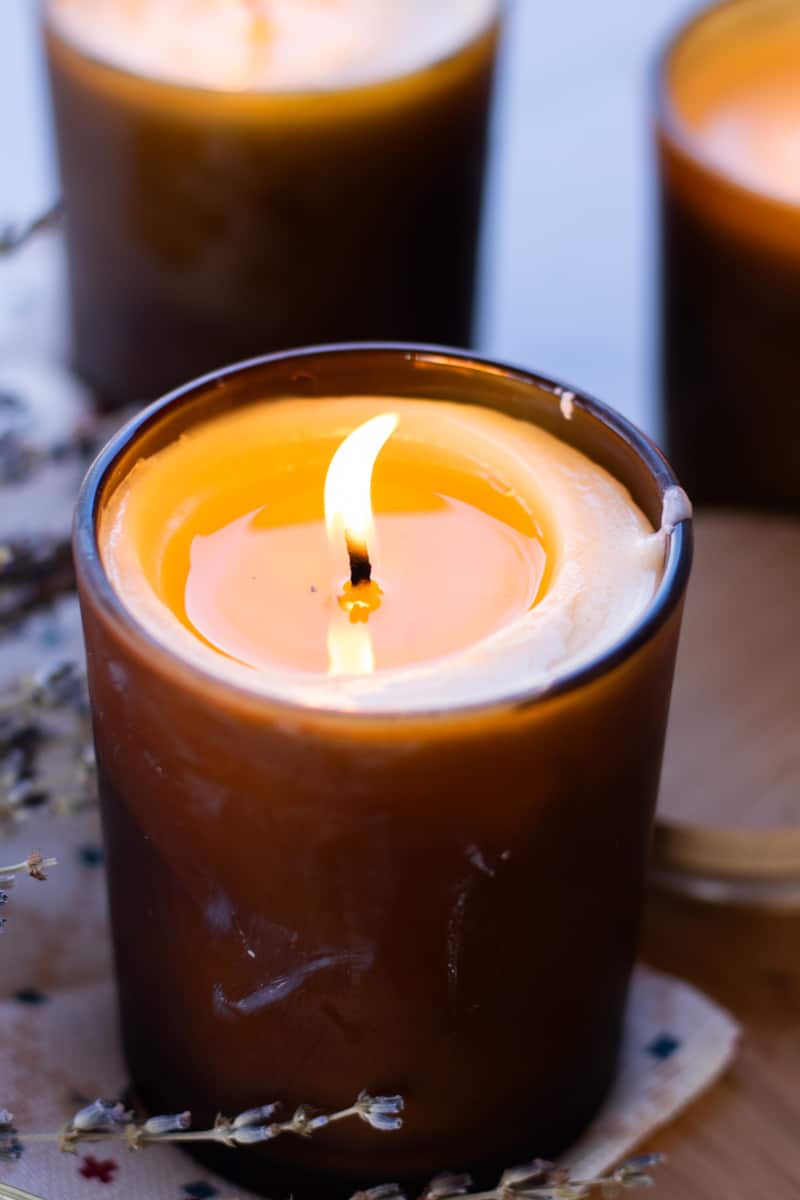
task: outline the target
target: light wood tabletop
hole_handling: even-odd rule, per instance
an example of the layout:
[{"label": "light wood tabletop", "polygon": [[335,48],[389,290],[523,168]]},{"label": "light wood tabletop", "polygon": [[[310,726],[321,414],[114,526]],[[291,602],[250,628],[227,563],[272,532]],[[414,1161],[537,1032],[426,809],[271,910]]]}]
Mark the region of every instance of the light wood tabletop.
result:
[{"label": "light wood tabletop", "polygon": [[655,1136],[646,1148],[665,1152],[669,1161],[657,1172],[657,1200],[796,1200],[800,1195],[800,914],[720,906],[654,892],[650,898],[645,921],[642,956],[652,965],[688,980],[729,1010],[744,1026],[740,1054],[729,1072],[679,1119]]}]

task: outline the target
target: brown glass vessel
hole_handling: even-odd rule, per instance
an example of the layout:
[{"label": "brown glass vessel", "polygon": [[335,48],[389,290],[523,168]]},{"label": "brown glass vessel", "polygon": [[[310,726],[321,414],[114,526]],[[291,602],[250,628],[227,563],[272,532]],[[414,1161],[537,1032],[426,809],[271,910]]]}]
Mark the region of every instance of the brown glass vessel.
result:
[{"label": "brown glass vessel", "polygon": [[749,59],[768,81],[770,75],[758,56],[767,57],[770,46],[792,38],[800,48],[800,10],[794,0],[729,0],[702,13],[678,33],[660,60],[657,82],[657,137],[661,178],[663,399],[670,457],[695,503],[751,506],[800,511],[800,405],[796,400],[800,355],[800,205],[739,182],[716,164],[687,114],[687,95],[708,87],[708,74]]},{"label": "brown glass vessel", "polygon": [[[360,715],[306,709],[251,693],[195,668],[152,640],[116,595],[101,564],[96,524],[107,498],[137,460],[156,451],[205,417],[268,397],[380,394],[446,399],[486,405],[539,424],[596,459],[624,483],[656,527],[675,477],[653,445],[613,412],[579,394],[571,421],[562,416],[557,385],[536,376],[440,349],[370,346],[303,351],[251,362],[193,384],[150,408],[114,438],[90,471],[77,510],[75,549],[87,643],[125,1051],[136,1091],[153,1112],[192,1110],[198,1123],[277,1098],[335,1109],[362,1090],[402,1093],[407,1105],[403,1131],[381,1135],[358,1123],[344,1124],[305,1141],[284,1137],[263,1151],[229,1152],[216,1166],[274,1194],[347,1196],[364,1184],[427,1177],[445,1168],[491,1169],[562,1150],[585,1126],[606,1094],[616,1066],[628,986],[636,950],[646,862],[691,545],[691,522],[680,522],[667,540],[665,576],[648,611],[618,646],[538,694],[520,693],[492,705],[421,713]],[[300,971],[301,985],[267,1003],[230,1007],[220,997],[246,997]],[[303,969],[326,953],[333,957],[325,970]]]},{"label": "brown glass vessel", "polygon": [[470,345],[490,100],[500,15],[480,36],[429,67],[373,85],[306,93],[230,92],[178,85],[140,76],[88,56],[45,24],[64,199],[75,366],[107,404],[148,402],[191,377],[244,357],[317,342],[363,339],[399,339]]}]

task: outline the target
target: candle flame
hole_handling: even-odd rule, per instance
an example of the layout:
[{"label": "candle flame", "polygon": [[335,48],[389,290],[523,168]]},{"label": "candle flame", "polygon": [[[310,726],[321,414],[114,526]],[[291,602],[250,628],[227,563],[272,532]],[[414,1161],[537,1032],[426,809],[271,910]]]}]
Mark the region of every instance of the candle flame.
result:
[{"label": "candle flame", "polygon": [[398,415],[389,413],[370,419],[351,433],[339,447],[332,460],[326,478],[324,496],[326,524],[329,542],[333,554],[338,556],[340,550],[357,553],[371,560],[375,553],[376,539],[371,493],[373,471],[379,453],[397,427]]},{"label": "candle flame", "polygon": [[339,609],[333,615],[329,626],[328,637],[329,674],[335,676],[369,675],[375,671],[375,662],[371,636],[368,625],[364,623],[353,624],[346,613]]},{"label": "candle flame", "polygon": [[325,484],[324,498],[326,525],[330,547],[336,561],[346,562],[349,579],[338,599],[329,625],[328,638],[329,673],[333,675],[368,675],[375,671],[375,662],[368,617],[380,604],[380,589],[370,580],[377,542],[371,493],[373,472],[378,455],[398,425],[398,415],[390,413],[370,419],[351,433],[339,447],[331,461]]}]

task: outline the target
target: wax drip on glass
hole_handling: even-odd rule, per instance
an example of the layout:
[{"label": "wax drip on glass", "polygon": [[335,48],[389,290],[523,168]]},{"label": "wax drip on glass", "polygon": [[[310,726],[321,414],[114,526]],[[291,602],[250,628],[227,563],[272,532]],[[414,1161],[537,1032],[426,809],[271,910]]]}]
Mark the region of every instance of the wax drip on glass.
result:
[{"label": "wax drip on glass", "polygon": [[[378,454],[397,427],[399,417],[390,413],[370,419],[348,436],[334,455],[326,478],[324,496],[326,524],[329,544],[336,566],[337,603],[330,622],[328,634],[329,675],[370,675],[375,669],[374,653],[368,623],[370,616],[380,607],[383,593],[374,575],[378,546],[371,496],[372,477]],[[342,552],[346,552],[349,576],[342,585],[338,565]]]}]

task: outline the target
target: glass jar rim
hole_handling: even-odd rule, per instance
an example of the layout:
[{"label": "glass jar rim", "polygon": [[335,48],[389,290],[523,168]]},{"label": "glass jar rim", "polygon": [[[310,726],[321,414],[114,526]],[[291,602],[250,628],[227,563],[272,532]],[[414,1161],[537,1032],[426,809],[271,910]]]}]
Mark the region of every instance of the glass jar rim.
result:
[{"label": "glass jar rim", "polygon": [[88,50],[60,30],[51,13],[55,0],[44,0],[42,23],[46,35],[94,67],[113,72],[130,83],[145,82],[148,86],[161,87],[183,94],[207,98],[219,97],[229,101],[252,100],[296,103],[303,100],[315,100],[333,96],[357,97],[364,93],[387,87],[401,86],[423,74],[440,68],[457,59],[502,27],[510,0],[492,0],[492,10],[484,23],[452,48],[409,69],[403,69],[384,77],[371,77],[341,85],[246,89],[242,90],[183,81],[169,77],[144,74],[116,62],[110,57]]},{"label": "glass jar rim", "polygon": [[740,201],[752,206],[786,214],[799,213],[800,205],[787,198],[753,187],[719,165],[705,149],[701,139],[693,135],[690,126],[679,114],[669,76],[675,57],[706,24],[729,11],[733,12],[738,8],[756,7],[763,0],[717,0],[711,4],[703,3],[696,11],[676,22],[668,32],[655,56],[651,70],[651,106],[657,132],[674,151],[720,187],[739,197]]},{"label": "glass jar rim", "polygon": [[[148,631],[120,597],[103,566],[98,536],[98,518],[105,488],[119,460],[162,421],[229,380],[260,369],[285,366],[295,369],[298,379],[305,380],[316,362],[348,356],[351,360],[381,358],[398,366],[402,362],[440,370],[444,376],[492,377],[538,393],[541,400],[558,413],[566,433],[578,422],[587,422],[587,428],[614,442],[643,468],[662,501],[679,483],[667,461],[653,442],[624,417],[584,393],[522,368],[512,367],[464,351],[445,347],[399,343],[347,343],[303,348],[253,358],[211,373],[175,390],[143,409],[115,433],[90,467],[81,487],[75,512],[73,545],[78,578],[100,613],[132,652],[143,652],[182,679],[188,688],[201,688],[258,711],[272,710],[331,721],[356,721],[367,724],[429,722],[440,718],[467,719],[504,711],[527,709],[579,690],[625,663],[665,625],[682,600],[689,578],[693,548],[691,516],[684,516],[669,529],[663,574],[651,602],[624,635],[595,658],[554,678],[548,685],[522,688],[489,702],[403,710],[379,709],[358,712],[306,705],[233,681],[183,657]],[[564,396],[570,398],[570,419],[563,414]],[[298,391],[297,398],[309,395],[307,391]]]}]

